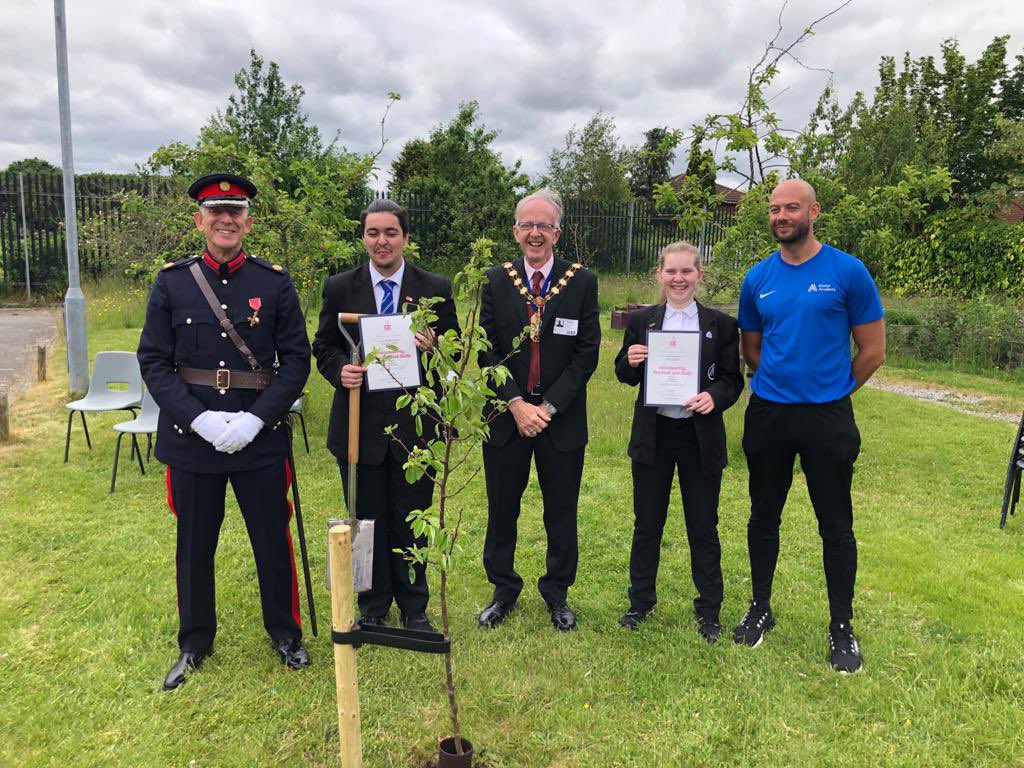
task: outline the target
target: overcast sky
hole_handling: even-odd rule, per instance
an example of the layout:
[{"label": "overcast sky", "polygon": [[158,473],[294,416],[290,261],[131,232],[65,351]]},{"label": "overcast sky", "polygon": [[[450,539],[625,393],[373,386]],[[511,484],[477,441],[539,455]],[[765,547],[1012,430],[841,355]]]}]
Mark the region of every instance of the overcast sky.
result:
[{"label": "overcast sky", "polygon": [[[741,102],[747,71],[775,33],[781,2],[758,0],[595,2],[381,2],[245,0],[239,3],[150,0],[66,0],[75,170],[129,172],[163,142],[195,140],[199,128],[234,90],[233,74],[247,65],[249,48],[278,63],[285,81],[305,87],[304,108],[328,140],[340,131],[340,143],[354,151],[374,151],[379,143],[380,119],[390,90],[402,94],[386,121],[387,145],[380,159],[383,175],[406,139],[426,136],[432,127],[452,119],[461,101],[478,100],[484,124],[500,133],[496,146],[508,164],[519,158],[531,176],[543,172],[547,156],[574,124],[581,126],[599,109],[614,117],[622,142],[638,144],[645,130],[657,126],[686,128],[709,112],[735,111]],[[832,70],[843,103],[858,90],[873,91],[881,55],[937,55],[942,39],[954,37],[972,62],[997,34],[1010,34],[1009,59],[1024,51],[1024,3],[1014,0],[858,0],[821,24],[816,35],[797,50],[806,65]],[[45,0],[0,0],[0,167],[30,155],[60,164],[53,5]],[[773,91],[784,126],[802,127],[829,76],[786,62]],[[784,11],[781,43],[792,41],[808,23],[839,4],[792,0]]]}]

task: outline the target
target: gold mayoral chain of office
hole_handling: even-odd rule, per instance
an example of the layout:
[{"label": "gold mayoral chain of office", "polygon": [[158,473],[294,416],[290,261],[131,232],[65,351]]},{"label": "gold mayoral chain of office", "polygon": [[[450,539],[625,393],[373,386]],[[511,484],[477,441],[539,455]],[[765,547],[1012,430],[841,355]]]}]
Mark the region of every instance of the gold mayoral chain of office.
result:
[{"label": "gold mayoral chain of office", "polygon": [[553,285],[545,295],[534,295],[530,293],[521,277],[517,273],[512,262],[505,262],[503,266],[520,294],[531,304],[535,306],[536,310],[530,319],[530,338],[532,342],[539,342],[541,329],[543,310],[545,304],[560,293],[583,265],[579,263],[573,263],[570,267],[554,286]]}]

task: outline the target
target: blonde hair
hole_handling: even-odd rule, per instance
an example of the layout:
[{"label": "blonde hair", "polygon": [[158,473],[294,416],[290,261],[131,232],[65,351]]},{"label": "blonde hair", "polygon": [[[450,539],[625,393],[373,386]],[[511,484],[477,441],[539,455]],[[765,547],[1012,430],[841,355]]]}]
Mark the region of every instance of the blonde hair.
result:
[{"label": "blonde hair", "polygon": [[[670,243],[663,248],[659,254],[656,272],[660,271],[664,267],[666,256],[672,253],[688,253],[694,256],[694,267],[699,270],[702,270],[702,261],[699,249],[691,243],[685,240],[681,240]],[[667,294],[664,286],[659,283],[658,302],[659,304],[667,302]]]}]

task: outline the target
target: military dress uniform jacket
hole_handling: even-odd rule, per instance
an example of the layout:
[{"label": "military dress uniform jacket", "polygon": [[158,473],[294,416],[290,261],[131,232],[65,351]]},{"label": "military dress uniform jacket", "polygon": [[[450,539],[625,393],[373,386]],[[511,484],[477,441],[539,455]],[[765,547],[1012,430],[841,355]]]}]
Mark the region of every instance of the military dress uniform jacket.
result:
[{"label": "military dress uniform jacket", "polygon": [[[288,430],[284,422],[291,406],[301,394],[310,370],[310,349],[304,320],[292,280],[282,267],[248,255],[236,269],[214,271],[199,256],[166,266],[159,274],[152,289],[137,353],[144,381],[160,409],[155,456],[168,466],[198,473],[224,473],[266,466],[288,456]],[[227,315],[264,370],[274,372],[271,384],[264,391],[236,388],[220,389],[185,383],[176,372],[179,366],[210,370],[224,368],[249,372],[250,366],[221,327],[187,267],[194,262],[199,263],[203,274]],[[252,444],[233,454],[216,451],[211,444],[189,429],[192,421],[206,409],[230,412],[248,411],[265,422]],[[248,322],[255,313],[259,318],[258,325]],[[260,307],[254,314],[252,303]]]},{"label": "military dress uniform jacket", "polygon": [[[704,474],[719,474],[727,465],[726,435],[722,413],[735,403],[744,387],[739,368],[737,321],[729,315],[698,304],[698,321],[701,338],[699,391],[709,392],[716,406],[709,414],[692,414],[692,418],[701,457],[701,468]],[[631,435],[627,452],[635,462],[654,465],[656,444],[657,408],[644,406],[645,362],[634,368],[629,365],[627,353],[632,344],[646,344],[648,329],[662,329],[666,305],[662,303],[631,313],[620,350],[615,359],[615,371],[619,381],[639,388],[635,404]]]},{"label": "military dress uniform jacket", "polygon": [[[349,399],[348,390],[340,385],[340,370],[351,361],[349,345],[337,326],[338,312],[377,314],[375,294],[368,266],[364,265],[330,277],[325,284],[318,328],[312,345],[318,369],[335,390],[327,435],[327,448],[341,461],[347,461]],[[404,462],[406,458],[400,443],[384,433],[385,426],[396,425],[395,435],[407,446],[422,442],[416,434],[413,418],[407,409],[397,410],[394,404],[403,391],[366,392],[364,387],[360,401],[359,464],[380,465],[390,451],[394,459]],[[434,330],[438,335],[459,327],[450,279],[418,267],[407,261],[396,303],[398,312],[426,297],[440,297],[444,300],[432,307],[438,317]],[[357,343],[361,342],[358,323],[346,325],[347,332]],[[360,347],[360,356],[366,352]],[[430,419],[424,419],[425,427]]]},{"label": "military dress uniform jacket", "polygon": [[[597,277],[587,269],[579,268],[561,291],[546,303],[543,309],[540,340],[540,382],[538,388],[539,396],[557,408],[557,412],[546,429],[554,446],[562,452],[582,448],[588,441],[586,402],[586,386],[598,363],[601,332],[599,318]],[[513,343],[529,322],[527,302],[502,265],[488,269],[482,292],[480,321],[493,347],[479,355],[480,366],[504,363],[512,375],[496,390],[499,398],[507,401],[515,397],[530,396],[527,392],[531,340],[528,335],[513,353]],[[502,448],[517,432],[514,417],[509,411],[496,415],[491,423],[489,445]],[[556,286],[572,264],[555,256],[549,286]],[[521,257],[513,265],[518,277],[528,286],[524,261]],[[484,414],[493,414],[493,406],[489,403]]]}]

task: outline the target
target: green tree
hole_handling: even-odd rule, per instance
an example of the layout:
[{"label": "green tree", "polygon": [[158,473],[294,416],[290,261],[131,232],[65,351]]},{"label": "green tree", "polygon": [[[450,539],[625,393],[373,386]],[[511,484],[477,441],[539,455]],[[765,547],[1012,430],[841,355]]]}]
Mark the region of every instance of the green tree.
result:
[{"label": "green tree", "polygon": [[[230,97],[227,109],[212,116],[193,146],[177,141],[158,148],[140,168],[140,174],[152,181],[143,192],[129,192],[121,197],[125,220],[116,234],[104,233],[102,226],[86,227],[86,236],[115,243],[127,273],[137,276],[148,275],[165,261],[188,256],[202,248],[202,239],[192,220],[193,205],[184,192],[196,177],[226,169],[252,179],[259,191],[252,208],[257,223],[245,242],[247,252],[288,266],[307,313],[324,276],[356,261],[354,208],[365,199],[366,181],[377,155],[358,155],[333,146],[323,147],[318,130],[301,110],[302,87],[283,83],[276,62],[268,66],[252,51],[250,66],[235,75],[239,93]],[[388,108],[399,96],[389,94]]]},{"label": "green tree", "polygon": [[491,146],[498,135],[480,123],[478,102],[472,101],[461,105],[451,121],[432,130],[427,140],[415,139],[407,143],[392,165],[392,191],[399,200],[408,195],[419,196],[431,202],[426,224],[418,243],[424,260],[438,270],[454,273],[466,262],[473,242],[482,236],[495,241],[494,252],[499,260],[513,258],[517,250],[510,236],[516,199],[525,189],[529,179],[520,170],[520,161],[507,168]]},{"label": "green tree", "polygon": [[894,57],[883,57],[879,66],[879,82],[870,99],[859,92],[845,109],[839,106],[830,82],[807,126],[793,146],[792,163],[793,171],[841,180],[849,193],[861,195],[873,188],[899,184],[905,167],[948,169],[955,180],[952,199],[962,206],[993,187],[1005,187],[1010,177],[1024,166],[1024,158],[1005,151],[991,151],[1013,132],[1013,125],[1024,116],[1024,57],[1018,56],[1016,68],[1009,72],[1006,66],[1007,36],[995,37],[975,63],[964,58],[955,40],[944,40],[939,61],[929,56],[914,59],[906,52],[898,69]]},{"label": "green tree", "polygon": [[10,163],[4,172],[11,173],[38,174],[60,174],[62,169],[45,160],[35,157],[30,157]]},{"label": "green tree", "polygon": [[627,152],[628,164],[627,176],[631,194],[637,198],[653,200],[655,187],[669,180],[671,166],[675,158],[675,152],[680,139],[680,131],[670,130],[666,127],[656,127],[645,132],[643,144]]},{"label": "green tree", "polygon": [[255,50],[250,50],[249,68],[239,70],[234,77],[237,93],[230,95],[226,109],[216,111],[203,129],[199,142],[206,144],[218,144],[230,136],[238,152],[251,153],[269,159],[273,167],[282,177],[285,187],[292,191],[297,187],[297,176],[290,166],[294,160],[318,160],[326,154],[318,127],[310,123],[300,104],[305,92],[300,84],[287,85],[281,76],[278,63],[271,61],[268,67]]},{"label": "green tree", "polygon": [[[480,444],[488,438],[491,417],[483,416],[485,403],[496,399],[495,389],[507,380],[509,373],[504,365],[477,367],[478,354],[491,347],[484,329],[478,323],[485,272],[492,261],[493,242],[482,238],[472,243],[464,264],[453,280],[453,289],[465,319],[460,333],[451,329],[438,339],[433,350],[421,355],[426,385],[404,393],[397,401],[395,407],[411,411],[419,435],[428,439],[426,446],[405,446],[410,451],[405,467],[406,479],[412,483],[428,474],[436,487],[431,507],[410,513],[412,533],[426,542],[423,546],[415,545],[406,551],[410,561],[435,567],[440,573],[439,598],[443,637],[451,641],[448,595],[448,581],[460,548],[458,542],[465,511],[479,504],[478,496],[467,501],[460,496],[480,470],[477,458]],[[452,652],[444,653],[446,690],[457,753],[464,752]],[[441,298],[427,298],[410,314],[413,331],[426,333],[438,318],[432,308]],[[387,368],[388,350],[370,350],[366,362],[378,361]],[[500,400],[494,415],[504,410],[505,402]],[[515,346],[525,338],[525,327]]]},{"label": "green tree", "polygon": [[626,177],[626,170],[629,160],[629,152],[620,146],[613,118],[598,111],[581,129],[571,128],[566,135],[563,148],[552,150],[549,156],[547,173],[541,183],[559,191],[564,198],[597,202],[623,202],[632,198],[629,182]]}]

